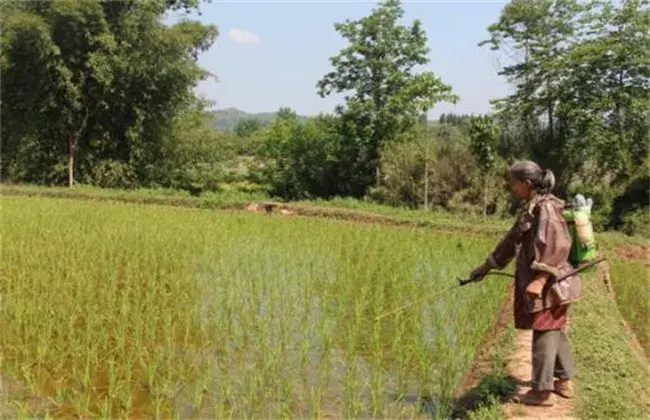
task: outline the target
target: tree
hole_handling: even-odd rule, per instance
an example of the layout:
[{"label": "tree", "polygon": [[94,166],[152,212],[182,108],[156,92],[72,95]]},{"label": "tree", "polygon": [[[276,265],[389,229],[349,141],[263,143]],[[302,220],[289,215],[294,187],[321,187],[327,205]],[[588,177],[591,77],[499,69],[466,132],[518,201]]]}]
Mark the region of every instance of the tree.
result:
[{"label": "tree", "polygon": [[382,153],[382,172],[384,176],[384,180],[380,189],[373,192],[373,198],[385,203],[396,206],[405,205],[414,208],[424,205],[424,210],[429,209],[429,204],[431,197],[430,190],[432,166],[436,160],[436,145],[427,126],[421,126],[401,138],[387,144]]},{"label": "tree", "polygon": [[257,131],[263,127],[263,123],[257,118],[251,117],[253,118],[246,118],[239,120],[236,124],[234,128],[234,132],[240,137],[249,137]]},{"label": "tree", "polygon": [[484,180],[484,215],[487,216],[488,202],[488,183],[494,167],[499,133],[498,127],[490,116],[483,116],[473,117],[471,120],[470,132],[471,150],[483,174]]},{"label": "tree", "polygon": [[497,102],[498,116],[504,127],[500,150],[510,157],[525,155],[554,170],[559,179],[559,195],[577,190],[593,195],[598,207],[596,217],[604,220],[611,219],[613,211],[621,213],[627,200],[620,200],[612,207],[613,198],[623,195],[630,183],[639,178],[638,171],[649,151],[650,135],[650,11],[648,0],[627,0],[615,3],[602,0],[579,3],[573,0],[514,0],[505,6],[498,22],[488,28],[492,37],[486,42],[499,51],[508,52],[512,61],[500,72],[515,85],[515,93]]},{"label": "tree", "polygon": [[165,187],[185,190],[197,195],[203,191],[218,190],[220,181],[224,179],[226,162],[234,159],[236,155],[233,145],[228,143],[233,134],[227,133],[220,133],[213,129],[210,119],[206,118],[204,111],[204,104],[198,101],[172,120],[171,129],[164,139],[160,159],[153,168],[151,178],[158,185]]},{"label": "tree", "polygon": [[503,119],[509,120],[508,126],[519,129],[513,137],[521,139],[517,147],[542,164],[552,168],[559,176],[561,186],[567,186],[577,173],[584,179],[587,173],[593,173],[591,180],[600,184],[604,180],[627,179],[648,152],[648,118],[650,83],[650,20],[647,0],[627,0],[618,5],[611,2],[596,0],[584,4],[571,0],[515,0],[505,6],[498,22],[488,28],[492,38],[480,44],[489,44],[494,49],[508,52],[512,62],[501,71],[516,87],[514,94],[496,102]]},{"label": "tree", "polygon": [[[117,162],[128,167],[134,181],[144,182],[161,153],[162,141],[174,117],[195,98],[191,88],[208,74],[196,65],[196,53],[209,47],[217,35],[217,28],[186,20],[170,27],[163,24],[162,17],[167,8],[191,9],[197,6],[197,0],[157,0],[145,2],[130,0],[116,2],[93,0],[78,2],[57,0],[46,2],[2,1],[1,10],[3,31],[1,40],[3,54],[0,63],[3,78],[2,101],[2,138],[9,146],[8,160],[23,155],[26,147],[42,151],[37,167],[44,172],[56,172],[66,159],[68,185],[74,185],[76,173],[88,178],[95,167],[103,162]],[[15,167],[15,161],[9,161],[2,169]],[[50,181],[62,181],[55,175]]]},{"label": "tree", "polygon": [[568,77],[566,62],[567,54],[578,35],[578,20],[583,7],[575,0],[513,0],[504,6],[499,21],[489,26],[490,38],[478,45],[488,45],[494,50],[501,50],[508,54],[508,62],[499,73],[516,86],[513,94],[494,102],[499,112],[506,115],[508,120],[520,121],[520,132],[518,136],[531,154],[543,165],[552,167],[562,182],[567,184],[570,173],[567,168],[573,167],[572,162],[564,151],[569,141],[564,125],[565,121],[557,115],[561,95]]},{"label": "tree", "polygon": [[650,139],[650,39],[650,2],[642,0],[623,1],[619,8],[609,2],[593,2],[584,20],[588,36],[575,45],[567,61],[572,76],[564,91],[564,111],[575,121],[576,137],[584,140],[576,143],[576,149],[587,151],[598,163],[594,179],[611,178],[613,182],[627,181],[647,156]]},{"label": "tree", "polygon": [[281,108],[267,135],[265,154],[270,160],[267,165],[265,173],[266,182],[271,186],[270,193],[287,199],[298,199],[319,197],[324,198],[329,198],[337,194],[340,185],[337,172],[338,167],[337,156],[339,156],[339,128],[340,120],[333,116],[319,116],[301,123],[294,111],[287,108]]},{"label": "tree", "polygon": [[362,172],[356,177],[361,183],[352,188],[351,195],[362,195],[366,193],[374,174],[377,184],[380,179],[379,169],[380,153],[384,144],[413,127],[421,114],[440,101],[456,102],[457,96],[453,94],[451,87],[445,84],[430,71],[415,73],[415,67],[429,63],[427,39],[420,21],[415,20],[411,26],[398,25],[398,20],[403,17],[403,10],[399,0],[387,0],[367,16],[355,21],[349,20],[335,24],[336,31],[349,42],[348,46],[330,60],[333,70],[325,75],[317,84],[319,95],[325,97],[333,93],[345,93],[346,105],[336,110],[343,118],[344,137],[351,143],[346,146],[350,166]]}]

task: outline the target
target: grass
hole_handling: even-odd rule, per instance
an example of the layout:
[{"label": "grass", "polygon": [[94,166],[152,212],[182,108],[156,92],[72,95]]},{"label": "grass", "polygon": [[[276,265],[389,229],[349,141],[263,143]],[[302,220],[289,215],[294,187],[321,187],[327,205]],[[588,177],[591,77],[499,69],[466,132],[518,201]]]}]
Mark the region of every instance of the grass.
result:
[{"label": "grass", "polygon": [[239,208],[252,201],[262,201],[269,198],[265,194],[255,191],[242,191],[230,189],[225,189],[221,191],[204,193],[199,196],[192,196],[189,192],[181,190],[158,188],[148,189],[144,188],[129,190],[101,188],[83,185],[76,185],[72,187],[46,187],[31,185],[2,185],[2,195],[14,195],[41,196],[59,198],[69,198],[88,199],[106,201],[120,201],[141,204],[158,204],[197,208]]},{"label": "grass", "polygon": [[[359,221],[406,227],[428,228],[457,232],[471,232],[483,234],[499,234],[507,230],[510,222],[495,218],[485,219],[479,216],[465,215],[460,216],[452,213],[438,212],[392,207],[351,199],[335,199],[327,201],[321,200],[279,203],[301,215]],[[25,196],[38,196],[54,198],[67,198],[102,201],[116,201],[141,204],[158,204],[194,208],[217,209],[243,209],[248,203],[270,201],[270,197],[262,193],[254,191],[249,192],[232,189],[225,189],[221,191],[204,193],[199,196],[192,196],[184,191],[164,189],[148,189],[126,190],[103,189],[89,186],[61,187],[44,187],[28,185],[2,185],[2,195]]]},{"label": "grass", "polygon": [[297,202],[299,204],[319,206],[330,208],[347,209],[387,216],[424,223],[428,222],[437,224],[439,226],[466,226],[471,225],[475,226],[480,225],[482,230],[496,229],[502,231],[509,228],[512,222],[510,219],[504,219],[491,216],[487,218],[479,214],[457,214],[440,210],[433,210],[415,209],[403,207],[394,207],[356,199],[348,198],[335,198],[328,200],[316,200]]},{"label": "grass", "polygon": [[633,329],[646,354],[650,356],[650,302],[647,297],[650,295],[650,284],[648,281],[648,269],[645,261],[627,261],[613,260],[611,264],[611,276],[619,308],[623,316]]},{"label": "grass", "polygon": [[596,232],[596,239],[598,242],[598,246],[606,251],[609,251],[620,247],[637,246],[647,247],[650,246],[650,241],[646,237],[639,235],[629,236],[617,231],[608,231],[604,232]]},{"label": "grass", "polygon": [[466,275],[493,245],[493,239],[474,236],[459,237],[317,219],[276,217],[253,214],[107,202],[17,197],[2,197],[3,229],[0,335],[0,373],[12,383],[10,399],[15,410],[29,416],[132,417],[284,417],[363,416],[388,417],[447,416],[453,407],[453,390],[472,361],[491,320],[483,314],[495,313],[508,282],[484,282],[448,291],[396,315],[374,323],[379,314],[454,285],[456,276]]},{"label": "grass", "polygon": [[[650,411],[650,377],[647,362],[636,353],[629,343],[629,333],[621,323],[621,313],[616,303],[607,293],[604,284],[593,276],[585,276],[583,283],[585,298],[573,306],[574,324],[572,328],[572,341],[577,361],[577,413],[581,418],[626,419],[636,419],[647,418]],[[641,278],[639,270],[636,278]]]},{"label": "grass", "polygon": [[[375,220],[380,223],[404,226],[439,229],[462,232],[474,232],[482,234],[502,234],[511,226],[512,220],[468,214],[461,215],[442,211],[429,211],[399,207],[393,207],[351,198],[335,198],[328,200],[310,200],[287,203],[285,205],[301,211],[304,215],[353,220]],[[226,185],[221,191],[204,193],[199,196],[192,196],[189,192],[181,190],[158,188],[126,190],[102,188],[84,185],[77,185],[73,187],[46,187],[31,185],[0,184],[3,195],[19,195],[67,198],[90,199],[104,201],[118,201],[141,204],[156,204],[171,205],[192,208],[220,209],[227,208],[242,208],[252,202],[260,202],[272,200],[269,196],[260,191],[241,189]],[[615,232],[598,232],[598,240],[601,246],[608,248],[630,245],[649,246],[650,242],[642,236],[630,236]]]},{"label": "grass", "polygon": [[502,403],[513,395],[517,388],[516,382],[507,374],[505,362],[504,358],[507,352],[515,351],[512,345],[512,330],[507,333],[510,341],[507,348],[500,348],[495,355],[495,366],[492,372],[482,378],[476,388],[472,390],[472,397],[475,401],[475,407],[468,414],[467,418],[470,420],[499,420],[505,418],[505,413],[503,412]]},{"label": "grass", "polygon": [[454,418],[466,418],[470,420],[492,420],[503,419],[505,415],[502,408],[502,403],[510,397],[516,390],[516,381],[507,373],[507,359],[515,351],[514,342],[515,329],[513,322],[509,322],[502,328],[498,328],[494,331],[497,335],[493,337],[489,347],[479,361],[482,366],[476,367],[483,375],[475,386],[461,396]]}]

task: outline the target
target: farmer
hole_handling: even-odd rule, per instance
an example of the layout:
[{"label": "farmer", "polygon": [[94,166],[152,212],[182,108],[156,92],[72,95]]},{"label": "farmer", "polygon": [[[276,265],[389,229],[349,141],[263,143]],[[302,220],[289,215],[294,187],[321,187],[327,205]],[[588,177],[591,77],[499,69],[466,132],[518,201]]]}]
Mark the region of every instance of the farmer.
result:
[{"label": "farmer", "polygon": [[574,271],[569,261],[569,256],[572,240],[562,213],[565,203],[551,194],[555,184],[555,178],[552,172],[531,161],[522,161],[510,166],[506,179],[513,194],[523,205],[514,225],[492,252],[484,263],[473,271],[470,278],[475,281],[481,281],[492,269],[505,267],[516,256],[514,315],[515,329],[533,329],[532,358],[533,374],[532,389],[516,398],[523,404],[541,406],[553,406],[553,392],[565,398],[573,398],[573,389],[571,379],[574,374],[574,362],[569,342],[564,331],[567,321],[568,303],[581,297],[580,278],[576,275],[568,278],[569,289],[568,298],[559,302],[553,287],[555,280]]}]

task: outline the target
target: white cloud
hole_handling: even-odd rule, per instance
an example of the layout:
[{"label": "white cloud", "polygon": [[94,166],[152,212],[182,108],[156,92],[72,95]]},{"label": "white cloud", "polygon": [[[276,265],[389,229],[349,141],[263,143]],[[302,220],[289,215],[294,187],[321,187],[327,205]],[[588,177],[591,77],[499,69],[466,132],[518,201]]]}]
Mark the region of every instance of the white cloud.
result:
[{"label": "white cloud", "polygon": [[259,36],[255,34],[242,30],[235,28],[233,28],[228,31],[227,38],[232,42],[236,44],[256,44],[260,42]]}]

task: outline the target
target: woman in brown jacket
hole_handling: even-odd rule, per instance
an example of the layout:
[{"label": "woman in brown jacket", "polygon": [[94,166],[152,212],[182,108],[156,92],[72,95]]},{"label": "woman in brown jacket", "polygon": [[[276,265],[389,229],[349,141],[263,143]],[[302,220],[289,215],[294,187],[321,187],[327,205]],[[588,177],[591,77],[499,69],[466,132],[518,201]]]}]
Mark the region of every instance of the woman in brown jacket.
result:
[{"label": "woman in brown jacket", "polygon": [[514,321],[516,329],[533,329],[532,359],[533,371],[532,389],[518,398],[520,402],[531,405],[552,406],[553,392],[565,398],[571,398],[573,393],[571,379],[574,374],[574,362],[569,342],[564,332],[567,320],[568,302],[576,300],[580,297],[580,278],[576,275],[569,278],[566,283],[570,285],[568,300],[559,301],[555,292],[554,281],[574,271],[569,259],[572,240],[563,216],[564,202],[551,194],[556,181],[551,170],[543,170],[535,162],[523,161],[510,166],[507,178],[513,195],[524,203],[514,225],[496,247],[484,263],[472,272],[471,279],[481,281],[492,269],[505,267],[517,254],[515,280]]}]

